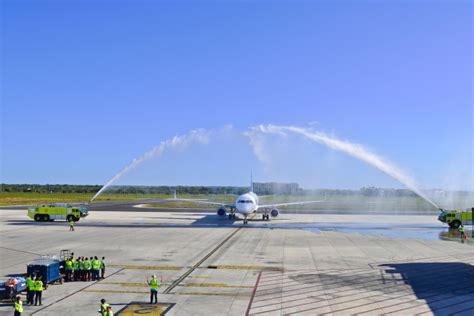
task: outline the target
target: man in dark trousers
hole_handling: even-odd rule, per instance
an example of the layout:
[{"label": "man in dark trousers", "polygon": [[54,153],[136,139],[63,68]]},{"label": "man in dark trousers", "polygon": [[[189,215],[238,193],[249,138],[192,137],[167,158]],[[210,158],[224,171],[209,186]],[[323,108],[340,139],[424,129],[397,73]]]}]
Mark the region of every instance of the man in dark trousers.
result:
[{"label": "man in dark trousers", "polygon": [[40,307],[42,304],[42,293],[44,288],[43,287],[43,283],[41,279],[41,276],[37,276],[36,280],[34,281],[35,295],[35,305],[36,307],[39,303]]},{"label": "man in dark trousers", "polygon": [[26,304],[33,305],[34,303],[34,277],[33,279],[31,275],[28,275],[26,279],[27,291],[27,296],[26,294],[27,299],[26,300]]},{"label": "man in dark trousers", "polygon": [[105,263],[105,257],[102,257],[101,264],[101,279],[104,279],[105,271],[106,264]]}]

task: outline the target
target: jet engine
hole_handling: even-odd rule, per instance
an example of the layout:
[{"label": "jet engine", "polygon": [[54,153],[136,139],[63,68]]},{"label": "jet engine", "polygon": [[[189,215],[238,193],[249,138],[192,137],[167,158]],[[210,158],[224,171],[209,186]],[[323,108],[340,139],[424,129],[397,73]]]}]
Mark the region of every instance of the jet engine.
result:
[{"label": "jet engine", "polygon": [[279,210],[277,209],[272,209],[270,213],[271,216],[273,217],[277,217],[279,214]]},{"label": "jet engine", "polygon": [[226,211],[225,208],[222,207],[217,210],[217,215],[221,216],[225,216],[226,215]]}]

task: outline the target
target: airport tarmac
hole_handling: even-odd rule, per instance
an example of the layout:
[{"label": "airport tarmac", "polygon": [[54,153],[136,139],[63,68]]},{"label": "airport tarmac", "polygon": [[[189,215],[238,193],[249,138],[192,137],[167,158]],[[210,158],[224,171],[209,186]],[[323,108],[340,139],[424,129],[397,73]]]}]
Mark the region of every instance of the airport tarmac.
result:
[{"label": "airport tarmac", "polygon": [[[241,221],[231,221],[204,210],[175,210],[136,208],[134,203],[103,203],[92,206],[89,217],[79,222],[74,232],[70,232],[66,222],[37,223],[26,217],[26,210],[6,208],[0,210],[0,276],[7,276],[25,272],[27,264],[41,255],[58,254],[63,249],[70,249],[78,256],[105,256],[107,264],[106,278],[97,282],[75,282],[49,286],[44,293],[43,306],[25,306],[25,315],[98,315],[99,302],[102,297],[110,303],[117,315],[244,315],[296,315],[399,314],[474,315],[474,249],[472,244],[461,244],[457,238],[446,238],[447,228],[432,215],[310,214],[283,214],[269,222],[263,222],[258,215],[245,226]],[[159,305],[148,305],[149,293],[145,280],[152,274],[162,275],[164,283],[159,290]],[[4,301],[0,306],[0,315],[12,315],[13,307]]]}]

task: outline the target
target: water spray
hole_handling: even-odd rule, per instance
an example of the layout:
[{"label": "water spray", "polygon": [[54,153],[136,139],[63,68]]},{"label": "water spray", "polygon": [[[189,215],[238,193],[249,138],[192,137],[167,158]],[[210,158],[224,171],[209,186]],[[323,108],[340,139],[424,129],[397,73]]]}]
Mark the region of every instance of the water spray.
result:
[{"label": "water spray", "polygon": [[162,142],[157,146],[140,157],[134,160],[112,178],[90,199],[89,204],[93,201],[102,193],[109,187],[118,180],[124,175],[138,166],[144,162],[155,157],[161,156],[165,151],[179,148],[183,148],[193,143],[200,143],[204,144],[209,142],[211,131],[203,129],[196,129],[198,130],[193,130],[187,134],[179,136],[176,136],[168,140]]},{"label": "water spray", "polygon": [[318,143],[323,144],[332,149],[343,152],[364,162],[386,174],[404,185],[437,209],[441,208],[421,191],[415,181],[401,170],[381,157],[365,148],[361,145],[338,139],[327,135],[321,132],[316,132],[310,129],[292,126],[260,125],[252,128],[246,135],[250,138],[250,143],[254,151],[258,158],[265,162],[266,156],[263,156],[264,152],[262,145],[261,140],[257,138],[259,134],[274,134],[284,136],[290,133],[301,135],[309,139]]},{"label": "water spray", "polygon": [[[246,136],[250,139],[250,145],[258,159],[264,163],[268,162],[269,157],[263,147],[261,136],[271,134],[285,136],[291,133],[303,136],[313,141],[324,145],[330,148],[344,153],[360,160],[377,169],[401,183],[405,186],[437,209],[443,210],[440,207],[421,191],[415,181],[401,170],[381,157],[367,149],[364,146],[339,139],[321,132],[317,132],[307,128],[292,126],[280,126],[279,125],[258,125],[243,133]],[[122,177],[122,176],[148,160],[160,156],[166,151],[184,147],[194,143],[208,144],[212,135],[212,131],[203,129],[198,129],[162,142],[151,150],[147,152],[139,158],[135,159],[106,183],[92,198],[89,203],[93,201],[109,187]]]}]

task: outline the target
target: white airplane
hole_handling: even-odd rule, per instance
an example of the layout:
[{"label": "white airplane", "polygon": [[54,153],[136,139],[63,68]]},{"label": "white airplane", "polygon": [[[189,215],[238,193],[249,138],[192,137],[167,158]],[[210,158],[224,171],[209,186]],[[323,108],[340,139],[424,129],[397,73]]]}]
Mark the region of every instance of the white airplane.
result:
[{"label": "white airplane", "polygon": [[198,199],[180,199],[176,197],[176,192],[173,200],[184,201],[189,201],[203,204],[220,206],[217,211],[217,215],[222,216],[226,216],[228,212],[229,219],[236,219],[236,212],[244,216],[243,224],[248,224],[248,215],[262,211],[262,219],[268,221],[272,217],[277,217],[280,212],[278,207],[284,206],[308,204],[322,202],[325,200],[295,202],[271,204],[267,204],[259,205],[259,197],[253,191],[253,183],[251,178],[251,183],[249,188],[249,192],[238,196],[234,204],[228,204]]}]

